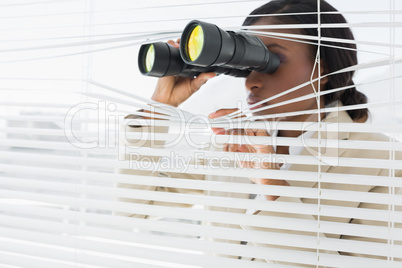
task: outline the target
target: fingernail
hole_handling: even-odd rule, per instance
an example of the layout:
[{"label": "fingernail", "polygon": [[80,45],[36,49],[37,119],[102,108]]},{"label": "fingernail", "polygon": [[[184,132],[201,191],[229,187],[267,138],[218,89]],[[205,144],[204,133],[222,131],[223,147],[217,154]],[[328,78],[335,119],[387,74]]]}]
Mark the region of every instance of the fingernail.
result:
[{"label": "fingernail", "polygon": [[206,78],[206,82],[207,81],[215,77],[217,75],[215,74],[208,74],[208,76],[206,76],[205,80]]},{"label": "fingernail", "polygon": [[214,118],[214,117],[216,114],[216,112],[212,112],[214,113],[211,113],[207,116],[210,118]]}]

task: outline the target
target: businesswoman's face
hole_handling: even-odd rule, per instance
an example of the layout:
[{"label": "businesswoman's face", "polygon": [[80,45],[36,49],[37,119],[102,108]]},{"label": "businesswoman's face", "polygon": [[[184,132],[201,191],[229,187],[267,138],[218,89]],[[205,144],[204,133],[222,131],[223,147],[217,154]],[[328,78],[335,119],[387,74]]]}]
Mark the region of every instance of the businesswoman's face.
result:
[{"label": "businesswoman's face", "polygon": [[[266,36],[259,36],[265,44],[269,50],[279,55],[281,63],[277,71],[273,74],[259,73],[254,71],[250,73],[245,82],[248,97],[247,101],[249,105],[253,104],[262,100],[276,95],[294,87],[318,77],[318,64],[313,73],[315,58],[315,51],[316,47],[301,42],[284,40]],[[263,115],[317,109],[317,103],[316,98],[309,99],[289,104],[278,106],[274,108],[252,113],[254,115]],[[271,100],[252,109],[254,110],[266,106],[279,103],[306,95],[314,92],[313,85],[318,92],[318,85],[322,91],[327,80],[323,78],[321,81],[310,84],[290,93]],[[299,116],[283,117],[279,120],[298,121],[304,121],[309,115]],[[266,30],[267,32],[290,33],[294,34],[298,32],[288,30]],[[253,25],[264,25],[271,24],[269,19],[265,20],[261,20]],[[321,106],[324,107],[324,98],[321,98]],[[321,64],[321,75],[324,71]]]}]

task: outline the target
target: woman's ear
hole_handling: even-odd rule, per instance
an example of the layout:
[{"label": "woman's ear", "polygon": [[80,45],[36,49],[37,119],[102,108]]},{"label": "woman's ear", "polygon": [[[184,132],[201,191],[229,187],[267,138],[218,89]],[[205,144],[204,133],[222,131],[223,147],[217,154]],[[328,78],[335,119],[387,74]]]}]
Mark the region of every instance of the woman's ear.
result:
[{"label": "woman's ear", "polygon": [[322,78],[320,79],[320,83],[322,86],[328,83],[329,79],[329,77],[325,75],[327,75],[328,74],[327,67],[326,63],[321,59],[320,62],[320,74]]}]

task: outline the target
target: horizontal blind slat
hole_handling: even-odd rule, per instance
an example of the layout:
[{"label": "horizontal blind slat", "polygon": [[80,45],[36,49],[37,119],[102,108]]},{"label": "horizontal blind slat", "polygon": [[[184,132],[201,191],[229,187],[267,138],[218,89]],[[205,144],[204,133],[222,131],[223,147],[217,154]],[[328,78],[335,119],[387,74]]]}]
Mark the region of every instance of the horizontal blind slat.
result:
[{"label": "horizontal blind slat", "polygon": [[[198,144],[202,143],[209,144],[213,143],[219,145],[227,143],[236,144],[246,144],[255,145],[259,144],[264,145],[284,145],[316,147],[341,148],[350,148],[363,149],[365,144],[374,150],[385,150],[394,149],[397,151],[401,151],[401,146],[399,142],[383,141],[344,140],[322,138],[321,140],[317,139],[307,138],[303,139],[297,138],[282,137],[262,136],[232,135],[217,135],[210,133],[201,134],[188,132],[184,133],[166,133],[144,132],[127,132],[124,137],[127,141],[134,140],[138,145],[141,140],[143,142],[152,140],[153,141],[163,141],[167,143],[181,141],[187,141],[187,144]],[[135,144],[131,144],[132,148],[140,147]],[[125,146],[130,147],[130,143],[126,142]]]},{"label": "horizontal blind slat", "polygon": [[[56,263],[53,261],[49,261],[37,259],[33,257],[20,255],[13,252],[8,252],[0,251],[0,258],[2,263],[5,264],[13,265],[18,265],[18,267],[25,267],[34,268],[38,267],[49,268],[54,268],[56,264],[58,268],[76,268],[77,266],[74,264],[69,265],[58,262]],[[77,263],[78,267],[83,267],[79,264],[78,265]]]},{"label": "horizontal blind slat", "polygon": [[[63,168],[52,167],[46,168],[26,166],[22,170],[20,165],[0,164],[0,169],[11,174],[38,175],[45,176],[50,175],[55,178],[84,179],[90,177],[92,181],[116,183],[137,184],[141,185],[158,186],[175,187],[188,189],[215,190],[225,192],[250,193],[257,194],[266,194],[265,190],[265,185],[258,185],[230,182],[226,182],[225,185],[218,181],[203,180],[203,181],[196,180],[162,176],[163,177],[153,176],[147,176],[135,174],[127,174],[119,173],[113,174],[102,172],[72,170]],[[402,187],[402,182],[396,179],[393,179],[388,176],[358,175],[359,174],[342,174],[342,177],[334,173],[325,173],[321,175],[321,182],[341,184],[371,185],[389,187]],[[285,170],[280,175],[276,174],[270,178],[275,179],[285,179],[297,181],[317,182],[318,180],[314,172],[297,172]]]},{"label": "horizontal blind slat", "polygon": [[[309,264],[313,265],[315,261],[315,253],[303,252],[299,252],[296,250],[278,249],[270,248],[271,256],[266,256],[266,248],[257,248],[253,247],[255,251],[251,251],[252,254],[259,255],[265,257],[271,258],[275,260],[281,260],[300,263]],[[387,263],[387,260],[369,259],[356,257],[342,256],[336,256],[331,259],[344,265],[353,260],[361,264],[370,264],[383,265]],[[147,252],[147,249],[142,249],[136,245],[132,246],[119,246],[113,243],[113,248],[120,248],[118,254],[124,254],[122,255],[130,254],[130,249],[131,251],[134,247],[137,254],[139,250],[142,253]],[[86,246],[82,246],[88,244],[92,246],[93,242],[83,238],[75,238],[79,244],[74,248],[82,249],[86,249]],[[220,260],[219,257],[217,263],[226,264],[230,263],[236,267],[242,267],[235,262],[239,260],[225,259]],[[232,245],[228,244],[227,247],[235,248],[239,247],[239,253],[244,255],[247,254],[247,247],[239,245]],[[107,250],[101,241],[98,240],[96,249],[104,251]],[[27,240],[30,240],[32,236],[36,232],[30,231],[23,231],[23,233],[27,234]],[[47,243],[46,238],[51,236],[56,237],[58,236],[40,233],[44,238],[40,243]],[[138,233],[128,236],[125,234],[125,238],[131,237],[135,239],[139,237]],[[160,255],[164,256],[165,255],[160,253],[164,251],[152,249],[152,252],[159,251],[158,256],[159,258],[154,258],[160,260]],[[84,226],[80,226],[79,229],[86,229],[87,233],[92,234],[94,233],[90,231]],[[15,238],[12,230],[5,236]],[[252,262],[258,265],[256,266],[247,266],[250,267],[264,267],[259,263]],[[145,235],[147,241],[154,240],[156,239],[149,239],[150,235]],[[197,259],[198,255],[192,255],[194,259]],[[183,256],[183,253],[174,253]],[[183,263],[182,259],[180,259],[179,263]],[[209,257],[202,256],[207,260]],[[66,236],[61,239],[66,240]],[[166,244],[170,244],[168,240]],[[292,255],[291,259],[288,255]],[[0,230],[5,228],[0,227]],[[130,256],[135,255],[136,254],[131,254]],[[205,242],[204,240],[199,242]],[[212,242],[218,244],[218,242]],[[216,262],[216,257],[214,257]]]},{"label": "horizontal blind slat", "polygon": [[[280,245],[294,247],[309,248],[314,249],[318,246],[316,236],[311,236],[268,232],[258,232],[239,230],[234,229],[233,234],[244,233],[243,238],[248,237],[244,240],[240,240],[237,236],[223,236],[218,233],[231,232],[231,228],[227,228],[223,231],[222,227],[214,228],[212,226],[211,231],[213,238],[223,238],[236,241],[254,241],[248,239],[254,233],[259,233],[260,238],[256,238],[258,242],[274,245]],[[334,239],[320,237],[320,249],[324,250],[349,252],[363,254],[368,254],[380,256],[385,256],[389,255],[389,246],[385,243],[379,243],[359,241]],[[3,215],[2,220],[2,224],[11,224],[15,228],[27,228],[34,225],[36,231],[40,231],[67,232],[76,234],[77,231],[88,234],[92,233],[90,226],[85,227],[85,231],[80,229],[82,226],[67,225],[62,222],[56,222],[44,220],[28,219],[24,217],[24,221],[18,221],[20,217]],[[391,256],[398,258],[402,258],[402,246],[394,245],[394,250]],[[80,213],[81,215],[71,220],[78,221],[87,221],[86,213]],[[145,243],[148,241],[154,241],[157,237],[152,238],[142,234],[135,235],[144,236],[143,240],[138,242]],[[103,234],[108,233],[109,231],[113,232],[114,229],[101,227],[103,228],[98,230]],[[220,253],[229,254],[247,254],[243,251],[231,253],[226,251]],[[139,219],[134,220],[145,222],[142,226],[147,225],[147,220]],[[157,231],[169,230],[169,228],[163,228],[158,227]],[[112,217],[104,217],[104,219],[110,218],[110,221],[117,221]],[[112,233],[104,238],[114,238]],[[164,222],[159,222],[159,226],[169,223]],[[184,232],[175,230],[176,235]],[[186,232],[190,235],[198,235],[192,232]],[[194,228],[199,229],[204,226],[194,226]],[[170,223],[173,227],[178,223]],[[181,226],[188,226],[188,224],[181,224]],[[152,228],[145,228],[149,230],[156,230]],[[131,227],[135,227],[135,225],[127,225]],[[219,252],[219,250],[214,250],[214,252]],[[192,249],[186,247],[183,249]],[[215,244],[212,241],[211,245]]]},{"label": "horizontal blind slat", "polygon": [[[160,268],[160,266],[151,265],[143,263],[123,261],[116,258],[108,258],[98,255],[92,256],[86,252],[82,252],[81,250],[71,249],[68,251],[53,247],[42,247],[37,244],[33,245],[27,245],[22,242],[18,243],[8,240],[4,241],[4,239],[0,238],[0,242],[2,239],[4,243],[0,243],[0,251],[7,252],[18,253],[25,257],[33,256],[36,258],[41,258],[48,259],[51,266],[45,266],[48,267],[82,267],[84,268],[90,266],[114,268],[118,266],[119,267],[131,268],[135,265],[140,265],[145,268]],[[29,261],[22,267],[34,267]],[[21,256],[14,256],[15,260]],[[35,266],[38,267],[45,267],[43,266]],[[2,257],[1,260],[3,262]]]},{"label": "horizontal blind slat", "polygon": [[[102,242],[98,240],[92,240],[78,237],[60,236],[60,235],[41,233],[29,230],[22,230],[6,227],[0,227],[0,233],[4,237],[25,241],[36,242],[40,241],[41,244],[49,245],[62,246],[74,249],[90,251],[109,254],[113,254],[124,257],[134,257],[181,264],[194,265],[194,261],[199,265],[207,265],[213,262],[217,265],[223,267],[226,265],[230,265],[230,267],[237,267],[242,268],[247,263],[247,267],[264,267],[265,263],[253,262],[250,263],[242,260],[225,258],[219,257],[177,252],[172,253],[170,247],[165,247],[165,250],[160,249],[155,247],[151,248],[144,247],[138,244],[130,242],[130,245],[120,243],[116,243],[116,240],[107,240]],[[127,233],[117,236],[120,239],[127,238]],[[135,238],[136,233],[132,233],[131,238]]]},{"label": "horizontal blind slat", "polygon": [[[71,131],[73,132],[58,129],[28,128],[7,127],[5,128],[0,128],[0,131],[7,133],[39,135],[63,137],[76,141],[78,137],[92,138],[97,141],[100,135],[98,131]],[[389,150],[402,151],[402,146],[400,142],[384,141],[345,140],[325,139],[325,148],[340,148],[355,149],[378,150]],[[286,146],[301,146],[318,147],[319,141],[318,139],[305,139],[282,137],[275,137],[275,144]],[[59,145],[64,145],[62,141],[58,144],[49,142],[39,141],[36,142],[19,139],[12,139],[9,138],[1,142],[10,146],[27,146],[37,148],[42,148],[36,144],[50,144],[56,147]],[[271,138],[245,136],[248,138],[242,140],[243,143],[252,144],[273,144]],[[202,142],[211,141],[211,137],[215,137],[213,133],[197,134],[191,133],[191,141],[196,142]],[[135,139],[139,136],[148,135],[153,135],[152,132],[141,132],[141,134],[137,133],[133,134],[127,132],[126,139]],[[228,139],[231,135],[218,135],[217,144],[222,144],[224,139]],[[172,133],[162,139],[163,140],[167,140],[171,137],[179,137],[182,135],[178,133]],[[110,131],[101,133],[106,137],[107,135],[111,136],[117,133]],[[138,148],[139,152],[147,152],[152,148]],[[77,143],[77,147],[81,144]]]},{"label": "horizontal blind slat", "polygon": [[[110,191],[110,186],[95,186],[78,183],[53,182],[30,179],[23,179],[16,177],[8,177],[0,176],[0,185],[14,186],[17,187],[23,185],[24,188],[31,188],[39,190],[53,190],[57,192],[53,195],[58,195],[62,192],[80,194],[91,194],[108,198],[130,198],[187,204],[198,204],[230,208],[236,208],[260,210],[269,210],[271,204],[265,200],[255,200],[240,198],[196,195],[192,194],[176,193],[135,189],[128,189],[120,188]],[[383,204],[390,204],[390,194],[370,193],[353,191],[331,190],[321,189],[321,199],[361,202],[369,202]],[[318,198],[318,189],[310,188],[268,185],[266,195],[274,195],[309,198]],[[394,204],[402,206],[402,196],[397,196],[392,200]],[[400,220],[402,212],[396,212],[395,218]],[[300,213],[309,215],[313,211],[300,211]],[[22,192],[30,192],[23,189]],[[34,189],[30,191],[36,192]]]},{"label": "horizontal blind slat", "polygon": [[[33,153],[26,153],[6,152],[0,156],[0,159],[15,160],[25,160],[33,162],[43,162],[56,164],[75,163],[79,162],[82,165],[86,165],[98,167],[103,167],[129,169],[134,166],[139,170],[157,171],[166,172],[165,168],[161,166],[158,162],[142,161],[144,162],[133,160],[125,161],[97,159],[82,157],[77,157],[53,155],[48,155]],[[276,174],[281,174],[285,171],[278,170],[266,169],[235,168],[229,167],[218,169],[210,167],[206,168],[201,165],[187,165],[186,172],[187,173],[210,175],[217,175],[241,177],[274,178]],[[385,168],[383,169],[391,168],[398,169],[402,164],[402,160],[397,160],[389,161],[382,159],[368,159],[348,158],[339,158],[339,166],[360,167],[368,167]],[[169,172],[183,173],[184,172],[182,167],[178,168],[171,167]],[[328,159],[337,161],[338,158],[334,157],[328,157]],[[354,162],[356,164],[351,164],[350,162]]]},{"label": "horizontal blind slat", "polygon": [[[308,122],[308,124],[301,122],[280,121],[275,123],[256,121],[244,121],[246,120],[237,122],[235,126],[238,128],[264,129],[277,130],[313,131],[324,130],[328,132],[345,132],[368,133],[381,133],[390,131],[389,125],[385,124],[361,123],[350,123],[338,122],[334,123],[324,122],[319,123],[315,122]],[[179,126],[183,127],[190,126],[196,128],[204,129],[208,126],[219,128],[233,128],[233,124],[227,121],[219,122],[209,122],[210,126],[205,122],[200,123],[198,122],[191,122],[191,126],[189,123],[182,121],[168,120],[170,121],[162,120],[142,119],[125,119],[121,121],[121,127],[127,126],[130,131],[130,125],[140,125],[144,127],[144,132],[149,129],[145,126],[157,126],[174,127]],[[402,127],[398,123],[393,130],[397,133],[402,133]]]},{"label": "horizontal blind slat", "polygon": [[[97,209],[115,211],[131,214],[149,215],[153,216],[213,222],[271,228],[312,232],[317,230],[316,220],[294,219],[290,222],[287,217],[262,216],[250,215],[226,212],[204,211],[190,209],[152,205],[136,204],[132,203],[97,200],[57,196],[47,194],[27,193],[0,189],[0,193],[5,198],[13,198],[45,202],[62,205],[67,205],[74,208],[80,208]],[[391,233],[394,240],[402,240],[402,228],[393,228],[390,230],[384,227],[354,224],[330,222],[331,221],[322,221],[320,225],[320,232],[324,233],[341,234],[374,238],[387,239]]]}]

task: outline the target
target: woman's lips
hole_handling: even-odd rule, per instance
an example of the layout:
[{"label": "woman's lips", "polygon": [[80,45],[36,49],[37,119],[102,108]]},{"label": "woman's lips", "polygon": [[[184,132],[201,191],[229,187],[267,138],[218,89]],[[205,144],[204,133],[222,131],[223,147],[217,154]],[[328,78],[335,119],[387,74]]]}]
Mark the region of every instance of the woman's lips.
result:
[{"label": "woman's lips", "polygon": [[259,104],[261,105],[258,105],[252,108],[249,109],[251,110],[255,110],[261,108],[265,106],[264,104]]},{"label": "woman's lips", "polygon": [[[250,106],[262,101],[264,100],[262,99],[251,97],[249,97],[248,100],[248,105]],[[267,103],[264,103],[260,104],[252,108],[249,109],[252,110],[253,110],[261,108],[267,105],[265,104]]]}]

